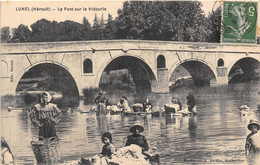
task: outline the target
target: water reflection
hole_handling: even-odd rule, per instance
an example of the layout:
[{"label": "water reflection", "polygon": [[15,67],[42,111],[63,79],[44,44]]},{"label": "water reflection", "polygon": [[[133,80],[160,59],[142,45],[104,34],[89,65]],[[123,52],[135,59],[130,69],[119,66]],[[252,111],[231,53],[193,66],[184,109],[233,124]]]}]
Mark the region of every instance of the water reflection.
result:
[{"label": "water reflection", "polygon": [[[117,115],[97,116],[92,113],[81,113],[76,111],[65,113],[61,121],[57,126],[57,131],[60,138],[61,156],[64,161],[78,159],[85,156],[90,156],[100,152],[102,148],[101,135],[107,131],[111,132],[113,136],[113,141],[116,148],[124,147],[126,137],[130,134],[129,129],[132,125],[137,124],[143,125],[145,130],[142,134],[146,137],[150,145],[150,148],[155,150],[160,153],[162,164],[171,164],[178,163],[183,164],[185,160],[233,160],[240,160],[247,164],[254,162],[259,159],[248,160],[245,156],[244,147],[246,137],[250,131],[246,129],[250,119],[255,118],[259,120],[259,113],[249,116],[241,116],[238,112],[238,107],[245,104],[253,108],[259,105],[260,95],[241,97],[236,96],[220,97],[197,96],[198,100],[197,110],[199,115],[191,116],[172,116],[154,117],[150,115],[144,116],[131,116]],[[36,163],[30,144],[31,140],[38,137],[38,128],[35,128],[30,121],[26,112],[18,111],[8,112],[6,108],[1,111],[1,132],[9,144],[17,160],[17,164],[29,164]],[[170,102],[171,95],[152,95],[151,99],[155,109],[158,109],[165,104]],[[79,106],[74,109],[90,109],[91,105],[84,105],[81,101]],[[185,96],[178,95],[184,106],[185,104]],[[132,99],[128,102],[134,102]]]},{"label": "water reflection", "polygon": [[101,115],[96,117],[97,121],[98,128],[96,128],[100,131],[99,132],[101,136],[104,132],[109,132],[107,131],[111,129],[108,128],[110,127],[109,122],[110,124],[109,120],[110,118],[105,115]]},{"label": "water reflection", "polygon": [[189,118],[189,127],[188,127],[190,135],[191,140],[194,141],[196,140],[196,136],[197,122],[197,115],[195,116],[191,116],[193,117]]}]

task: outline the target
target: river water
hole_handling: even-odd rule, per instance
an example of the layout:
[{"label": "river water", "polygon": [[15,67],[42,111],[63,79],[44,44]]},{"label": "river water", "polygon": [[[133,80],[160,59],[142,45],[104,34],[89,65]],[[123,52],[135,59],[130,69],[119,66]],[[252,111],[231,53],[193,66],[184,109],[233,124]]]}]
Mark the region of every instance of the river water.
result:
[{"label": "river water", "polygon": [[[69,112],[64,114],[63,118],[57,126],[57,131],[60,138],[60,151],[63,162],[79,159],[82,157],[88,157],[100,152],[102,148],[101,135],[107,131],[111,132],[113,136],[113,142],[116,148],[123,147],[127,137],[130,133],[129,128],[135,124],[140,124],[144,126],[144,132],[142,133],[148,140],[151,149],[160,153],[160,160],[161,164],[192,164],[196,163],[201,164],[224,164],[228,163],[251,164],[258,164],[257,160],[249,160],[246,158],[244,148],[246,137],[250,132],[247,128],[247,125],[252,118],[260,119],[259,112],[249,116],[239,116],[238,107],[245,104],[253,109],[257,109],[257,106],[260,102],[259,85],[250,92],[231,93],[223,95],[219,92],[208,94],[195,94],[198,101],[197,106],[198,114],[194,116],[176,117],[166,116],[168,117],[136,116],[112,115],[98,117],[92,113],[80,113],[75,109],[90,109],[90,105],[85,105],[80,101],[79,107],[74,107],[75,111],[73,113]],[[7,140],[18,164],[35,164],[36,162],[31,147],[31,141],[38,138],[38,129],[34,127],[25,111],[16,111],[8,112],[6,107],[2,105],[1,118],[1,134]],[[165,95],[160,94],[150,96],[155,109],[162,107],[165,103],[169,103],[172,94]],[[185,98],[189,91],[187,91],[177,94],[184,106],[186,102]],[[135,103],[135,98],[129,98],[129,105]]]}]

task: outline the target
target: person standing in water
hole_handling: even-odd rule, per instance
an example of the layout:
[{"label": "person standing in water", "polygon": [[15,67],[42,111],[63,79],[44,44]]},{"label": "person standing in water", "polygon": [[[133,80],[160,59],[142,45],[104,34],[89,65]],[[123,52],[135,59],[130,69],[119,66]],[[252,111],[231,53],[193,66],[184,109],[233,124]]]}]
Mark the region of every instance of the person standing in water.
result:
[{"label": "person standing in water", "polygon": [[250,155],[259,154],[260,152],[260,134],[258,130],[260,129],[260,123],[256,120],[250,120],[250,123],[248,125],[248,129],[252,132],[247,136],[245,146],[246,155]]},{"label": "person standing in water", "polygon": [[109,105],[108,101],[105,97],[104,94],[106,93],[102,91],[100,91],[98,96],[95,98],[94,102],[98,105],[100,103],[106,104],[104,105],[107,106]]},{"label": "person standing in water", "polygon": [[46,138],[57,137],[56,132],[56,126],[62,117],[62,114],[60,110],[57,106],[56,104],[50,103],[50,102],[52,98],[48,91],[47,93],[46,91],[41,93],[41,103],[35,105],[35,106],[30,114],[31,121],[32,121],[35,126],[39,127],[39,139],[42,140]]},{"label": "person standing in water", "polygon": [[96,97],[94,101],[97,105],[97,112],[96,114],[97,116],[102,115],[106,115],[107,113],[107,106],[109,105],[108,101],[105,97],[104,94],[106,93],[101,91],[99,92],[99,96]]},{"label": "person standing in water", "polygon": [[188,110],[191,112],[196,112],[196,102],[197,102],[195,97],[194,96],[192,92],[189,92],[189,93],[186,99],[187,99]]},{"label": "person standing in water", "polygon": [[152,105],[148,97],[145,97],[145,102],[143,104],[143,112],[151,112],[152,108]]}]

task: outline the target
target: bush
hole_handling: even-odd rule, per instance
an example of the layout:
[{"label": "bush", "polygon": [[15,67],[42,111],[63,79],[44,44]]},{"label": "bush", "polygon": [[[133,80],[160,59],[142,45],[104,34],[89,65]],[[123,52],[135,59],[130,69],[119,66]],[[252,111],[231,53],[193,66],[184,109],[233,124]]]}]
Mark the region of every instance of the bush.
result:
[{"label": "bush", "polygon": [[85,102],[88,103],[95,101],[94,100],[95,94],[96,96],[99,91],[99,88],[95,88],[91,87],[92,88],[87,88],[83,89],[84,99]]},{"label": "bush", "polygon": [[37,101],[37,97],[35,96],[30,95],[32,94],[26,93],[25,94],[23,97],[24,103],[27,105],[33,104],[32,103]]}]

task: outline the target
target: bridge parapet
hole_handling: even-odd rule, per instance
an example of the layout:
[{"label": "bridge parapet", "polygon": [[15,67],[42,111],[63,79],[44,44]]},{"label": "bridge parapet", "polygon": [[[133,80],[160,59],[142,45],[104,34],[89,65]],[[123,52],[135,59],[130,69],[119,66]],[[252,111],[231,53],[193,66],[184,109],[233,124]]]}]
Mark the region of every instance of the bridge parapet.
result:
[{"label": "bridge parapet", "polygon": [[130,50],[140,50],[163,51],[180,51],[203,52],[209,52],[232,53],[260,53],[260,45],[237,45],[235,46],[231,45],[227,45],[216,43],[209,43],[187,42],[165,41],[157,41],[135,40],[104,40],[100,41],[81,41],[59,42],[44,42],[22,43],[1,43],[1,54],[5,55],[6,54],[16,54],[29,53],[62,52],[69,52],[92,51],[106,51],[121,50],[125,53]]}]

